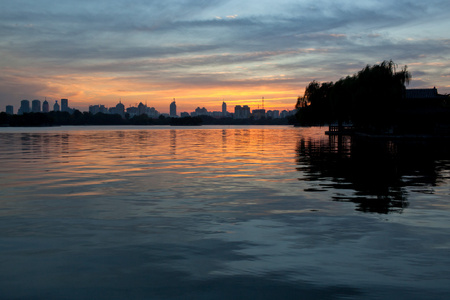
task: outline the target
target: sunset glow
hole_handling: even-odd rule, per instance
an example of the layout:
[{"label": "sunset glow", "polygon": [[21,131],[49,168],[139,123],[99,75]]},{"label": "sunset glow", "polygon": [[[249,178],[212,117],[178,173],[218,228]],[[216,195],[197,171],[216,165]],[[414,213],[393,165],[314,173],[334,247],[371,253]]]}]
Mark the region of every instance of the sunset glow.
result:
[{"label": "sunset glow", "polygon": [[191,111],[198,107],[205,107],[210,111],[221,110],[222,100],[228,104],[228,111],[232,112],[235,105],[249,105],[252,110],[262,106],[262,97],[266,109],[292,110],[298,97],[310,80],[334,81],[356,72],[368,64],[374,64],[391,59],[400,66],[407,65],[412,75],[411,88],[428,88],[436,86],[440,93],[449,93],[450,51],[449,21],[446,13],[450,7],[449,1],[435,1],[412,4],[406,1],[361,1],[356,3],[345,1],[284,1],[275,3],[268,1],[217,1],[206,4],[193,1],[167,1],[162,4],[145,2],[128,5],[123,0],[105,1],[61,1],[45,0],[38,3],[34,1],[7,2],[0,12],[0,111],[7,105],[14,105],[16,111],[21,99],[36,99],[52,101],[67,98],[71,107],[86,111],[89,105],[102,104],[110,108],[120,101],[127,107],[143,101],[163,113],[168,112],[170,102],[176,98],[178,111]]}]

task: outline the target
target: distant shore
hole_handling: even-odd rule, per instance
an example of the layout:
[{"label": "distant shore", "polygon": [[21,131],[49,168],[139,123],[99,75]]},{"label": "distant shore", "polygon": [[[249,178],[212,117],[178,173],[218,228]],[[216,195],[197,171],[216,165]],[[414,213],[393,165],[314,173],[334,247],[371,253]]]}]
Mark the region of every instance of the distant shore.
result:
[{"label": "distant shore", "polygon": [[224,118],[216,118],[208,116],[186,117],[177,118],[160,116],[158,119],[151,118],[146,115],[141,115],[130,118],[123,118],[117,114],[108,114],[98,113],[94,115],[89,113],[81,113],[81,112],[70,114],[66,112],[53,112],[49,113],[28,113],[21,115],[9,115],[5,113],[0,113],[0,127],[48,127],[64,125],[80,125],[84,126],[95,125],[159,125],[184,126],[217,125],[294,125],[296,117],[292,116],[283,118],[256,118],[252,117],[243,119],[235,119],[230,117]]}]

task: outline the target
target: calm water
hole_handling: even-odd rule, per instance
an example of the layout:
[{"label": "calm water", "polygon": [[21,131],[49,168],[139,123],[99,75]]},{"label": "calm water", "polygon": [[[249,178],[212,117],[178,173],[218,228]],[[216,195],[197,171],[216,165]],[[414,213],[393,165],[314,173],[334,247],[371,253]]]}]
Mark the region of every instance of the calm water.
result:
[{"label": "calm water", "polygon": [[323,135],[324,128],[260,127],[61,127],[57,128],[0,128],[0,299],[387,299],[446,299],[450,290],[450,149],[445,143],[398,141],[372,141],[330,138]]}]

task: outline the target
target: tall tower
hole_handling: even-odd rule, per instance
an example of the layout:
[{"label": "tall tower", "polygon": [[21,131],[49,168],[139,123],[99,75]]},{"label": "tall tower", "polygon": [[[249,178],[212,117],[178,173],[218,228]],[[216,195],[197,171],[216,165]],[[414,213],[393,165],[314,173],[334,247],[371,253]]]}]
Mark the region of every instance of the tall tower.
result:
[{"label": "tall tower", "polygon": [[234,117],[235,119],[239,119],[243,118],[242,115],[242,106],[240,105],[236,105],[235,108]]},{"label": "tall tower", "polygon": [[6,108],[6,113],[10,115],[13,115],[14,113],[14,109],[12,105],[7,105]]},{"label": "tall tower", "polygon": [[122,116],[123,118],[125,115],[125,108],[124,104],[120,103],[122,102],[120,100],[119,102],[116,106],[116,113]]},{"label": "tall tower", "polygon": [[222,112],[223,116],[226,116],[227,112],[227,106],[225,102],[223,100],[222,107]]},{"label": "tall tower", "polygon": [[29,113],[30,111],[30,104],[29,100],[21,100],[21,107],[19,109],[18,114],[20,114]]},{"label": "tall tower", "polygon": [[36,100],[38,99],[32,101],[32,112],[35,113],[41,112],[41,104],[40,100]]},{"label": "tall tower", "polygon": [[56,99],[55,102],[55,103],[53,107],[53,111],[54,111],[57,112],[55,111],[60,111],[60,107]]},{"label": "tall tower", "polygon": [[176,109],[176,105],[175,98],[174,98],[172,103],[170,105],[170,117],[175,117],[177,116]]},{"label": "tall tower", "polygon": [[49,112],[49,104],[47,100],[44,100],[42,107],[42,112],[47,113]]},{"label": "tall tower", "polygon": [[61,99],[61,111],[66,112],[70,111],[69,110],[68,103],[68,99]]},{"label": "tall tower", "polygon": [[138,115],[146,114],[146,111],[147,107],[148,106],[144,105],[141,101],[138,106]]}]

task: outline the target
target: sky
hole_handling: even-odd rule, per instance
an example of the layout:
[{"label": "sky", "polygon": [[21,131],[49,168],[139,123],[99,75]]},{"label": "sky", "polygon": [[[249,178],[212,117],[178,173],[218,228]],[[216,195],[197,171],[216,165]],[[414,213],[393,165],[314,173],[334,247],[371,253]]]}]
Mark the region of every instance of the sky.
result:
[{"label": "sky", "polygon": [[221,111],[222,100],[228,104],[228,111],[233,112],[234,105],[248,105],[253,109],[262,108],[262,97],[266,109],[293,110],[297,97],[302,95],[307,84],[312,81],[334,81],[357,72],[366,66],[392,59],[401,68],[406,65],[413,76],[409,88],[431,88],[435,86],[442,95],[450,92],[450,0],[413,1],[399,0],[354,1],[310,0],[167,0],[163,1],[143,0],[0,0],[0,111],[4,111],[6,105],[13,105],[16,113],[22,99],[46,99],[51,103],[62,98],[69,98],[69,106],[86,112],[89,105],[103,104],[107,107],[115,106],[120,100],[127,108],[141,102],[163,113],[168,113],[170,102],[176,99],[177,111],[192,111],[197,107],[205,107],[210,111]]}]

